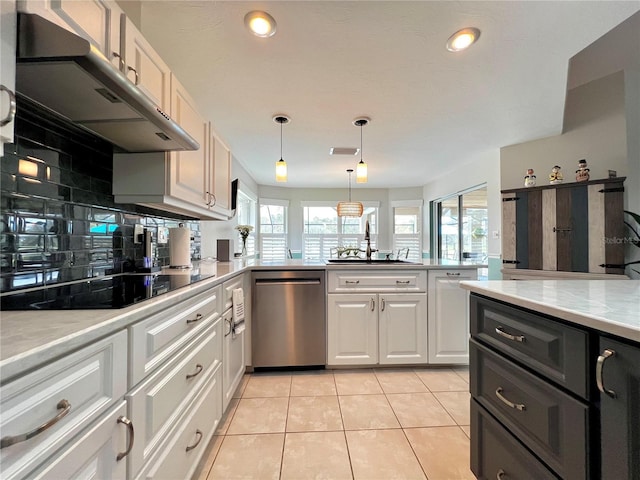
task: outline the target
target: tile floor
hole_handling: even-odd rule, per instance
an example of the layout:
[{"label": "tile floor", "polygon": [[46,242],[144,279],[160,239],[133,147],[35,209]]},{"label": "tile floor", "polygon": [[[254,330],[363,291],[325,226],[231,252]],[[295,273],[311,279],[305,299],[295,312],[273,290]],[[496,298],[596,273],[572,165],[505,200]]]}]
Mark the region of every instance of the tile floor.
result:
[{"label": "tile floor", "polygon": [[262,480],[347,479],[363,480],[414,479],[442,480],[475,479],[469,469],[469,412],[468,369],[464,367],[419,369],[332,370],[312,372],[261,373],[246,375],[208,448],[209,453],[201,463],[196,480],[254,479]]}]

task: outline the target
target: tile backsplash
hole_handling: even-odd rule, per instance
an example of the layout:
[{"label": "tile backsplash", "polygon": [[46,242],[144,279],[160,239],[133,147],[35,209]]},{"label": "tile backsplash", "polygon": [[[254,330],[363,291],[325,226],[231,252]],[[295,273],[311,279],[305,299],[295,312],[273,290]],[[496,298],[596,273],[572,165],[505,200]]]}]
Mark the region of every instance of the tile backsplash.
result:
[{"label": "tile backsplash", "polygon": [[156,265],[169,265],[169,244],[157,244],[158,228],[176,227],[181,221],[192,230],[192,259],[200,259],[200,236],[199,221],[135,205],[115,203],[112,193],[112,145],[68,123],[64,120],[23,98],[19,98],[14,143],[4,145],[4,155],[0,161],[0,291],[4,292],[61,283],[103,275],[131,271],[142,262],[142,243],[134,243],[134,225],[139,224],[151,231],[156,245]]}]

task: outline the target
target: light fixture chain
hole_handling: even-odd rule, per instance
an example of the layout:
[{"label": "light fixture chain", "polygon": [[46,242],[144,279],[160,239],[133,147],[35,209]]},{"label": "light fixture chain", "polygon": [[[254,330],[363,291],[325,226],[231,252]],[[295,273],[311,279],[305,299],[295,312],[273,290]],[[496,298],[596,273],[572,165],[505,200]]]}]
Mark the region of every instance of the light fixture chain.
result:
[{"label": "light fixture chain", "polygon": [[283,157],[283,123],[281,120],[280,124],[281,128],[281,160]]},{"label": "light fixture chain", "polygon": [[363,125],[362,122],[360,126],[361,128],[361,149],[360,147],[361,160],[362,162],[363,156]]}]

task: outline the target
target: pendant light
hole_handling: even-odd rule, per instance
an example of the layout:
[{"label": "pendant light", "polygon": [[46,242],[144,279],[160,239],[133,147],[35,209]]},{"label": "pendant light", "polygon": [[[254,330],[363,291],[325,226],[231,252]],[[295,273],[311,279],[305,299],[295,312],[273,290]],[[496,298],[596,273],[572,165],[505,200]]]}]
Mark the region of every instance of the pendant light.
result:
[{"label": "pendant light", "polygon": [[273,121],[280,124],[280,141],[281,151],[280,160],[276,162],[276,182],[287,182],[287,166],[286,162],[282,159],[282,147],[283,143],[282,138],[282,125],[290,122],[290,118],[284,115],[277,115],[273,117]]},{"label": "pendant light", "polygon": [[348,202],[339,202],[337,206],[337,213],[339,217],[361,217],[363,213],[363,204],[360,202],[351,202],[351,174],[353,171],[353,169],[347,169],[349,177]]},{"label": "pendant light", "polygon": [[356,183],[367,183],[367,164],[363,161],[362,156],[362,149],[363,145],[362,136],[362,128],[368,124],[370,120],[365,117],[361,117],[363,118],[358,118],[353,122],[355,126],[359,126],[361,131],[361,138],[360,157],[361,155],[360,161],[357,165],[356,172]]}]

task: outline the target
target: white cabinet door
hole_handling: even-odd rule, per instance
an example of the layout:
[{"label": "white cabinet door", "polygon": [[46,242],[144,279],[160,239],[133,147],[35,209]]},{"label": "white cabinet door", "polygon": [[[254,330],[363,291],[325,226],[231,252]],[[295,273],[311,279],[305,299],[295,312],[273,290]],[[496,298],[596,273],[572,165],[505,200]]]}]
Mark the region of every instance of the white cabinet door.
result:
[{"label": "white cabinet door", "polygon": [[172,196],[204,208],[211,203],[210,190],[208,178],[210,169],[210,160],[207,150],[207,140],[208,124],[197,110],[195,102],[173,75],[172,80],[172,98],[171,117],[194,138],[200,145],[199,150],[187,151],[176,151],[169,154],[168,194]]},{"label": "white cabinet door", "polygon": [[379,364],[418,364],[427,362],[427,294],[380,294],[378,308],[379,316]]},{"label": "white cabinet door", "polygon": [[160,109],[166,113],[170,111],[170,101],[171,79],[170,69],[133,24],[130,19],[124,17],[121,27],[122,43],[125,47],[125,75],[157,105]]},{"label": "white cabinet door", "polygon": [[0,5],[0,85],[2,85],[2,91],[0,91],[0,156],[3,156],[3,145],[6,143],[12,143],[14,135],[15,97],[14,98],[15,86],[15,63],[16,41],[16,7],[15,0],[1,0]]},{"label": "white cabinet door", "polygon": [[228,212],[230,208],[231,172],[231,156],[229,150],[212,131],[212,135],[210,136],[212,157],[211,162],[213,169],[210,176],[211,189],[215,197],[215,203],[212,208],[222,212]]},{"label": "white cabinet door", "polygon": [[429,270],[428,287],[429,302],[428,315],[428,340],[429,363],[436,364],[468,364],[469,315],[468,306],[468,291],[462,289],[459,285],[460,280],[477,280],[477,269],[456,269],[454,270]]},{"label": "white cabinet door", "polygon": [[328,365],[373,364],[378,363],[378,343],[377,296],[373,294],[330,294],[327,301],[327,344],[328,348],[327,361]]},{"label": "white cabinet door", "polygon": [[223,359],[222,366],[223,374],[222,378],[223,400],[223,411],[225,411],[236,389],[240,383],[245,370],[244,351],[244,340],[245,330],[239,333],[235,333],[234,326],[234,321],[232,315],[232,309],[228,309],[223,316]]},{"label": "white cabinet door", "polygon": [[126,402],[122,401],[113,409],[104,415],[100,421],[84,433],[75,441],[66,447],[47,464],[29,478],[40,479],[101,479],[124,480],[126,476],[126,468],[127,456],[117,457],[126,454],[129,443],[135,439],[128,436],[126,422],[121,421],[126,419]]}]

